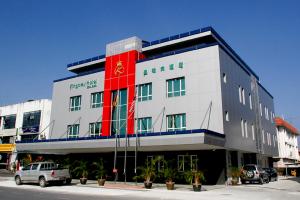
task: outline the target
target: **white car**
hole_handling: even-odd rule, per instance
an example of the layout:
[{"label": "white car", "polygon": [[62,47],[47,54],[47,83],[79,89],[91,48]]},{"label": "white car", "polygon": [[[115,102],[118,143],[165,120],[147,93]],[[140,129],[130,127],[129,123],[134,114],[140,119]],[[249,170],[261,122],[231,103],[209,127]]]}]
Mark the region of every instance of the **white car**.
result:
[{"label": "white car", "polygon": [[17,185],[21,185],[23,183],[37,183],[42,187],[46,187],[49,183],[54,182],[58,182],[62,184],[64,183],[66,184],[70,184],[72,180],[68,169],[61,168],[53,162],[39,162],[35,163],[32,163],[24,167],[20,170],[18,170],[15,174],[15,182]]}]

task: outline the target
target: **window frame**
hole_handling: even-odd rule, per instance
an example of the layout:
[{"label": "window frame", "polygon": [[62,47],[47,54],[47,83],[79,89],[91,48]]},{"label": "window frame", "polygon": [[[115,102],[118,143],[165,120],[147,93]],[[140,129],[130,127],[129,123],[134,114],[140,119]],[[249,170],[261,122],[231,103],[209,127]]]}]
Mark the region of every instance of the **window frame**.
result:
[{"label": "window frame", "polygon": [[[166,80],[166,86],[167,92],[166,94],[167,98],[177,97],[181,96],[185,96],[186,94],[186,90],[185,77],[183,76],[184,77],[180,77]],[[176,81],[179,81],[179,90],[175,90],[175,85]]]},{"label": "window frame", "polygon": [[[95,93],[91,93],[90,106],[90,108],[99,108],[103,107],[103,102],[104,104],[103,99],[103,92],[93,92]],[[95,101],[98,99],[94,97],[98,94],[100,95],[99,98],[100,102]]]},{"label": "window frame", "polygon": [[[70,97],[69,104],[69,110],[70,112],[82,110],[81,109],[82,95],[76,95],[78,96],[74,96]],[[76,104],[75,99],[77,98],[79,99],[79,103],[78,104],[80,105],[74,105]]]},{"label": "window frame", "polygon": [[[80,125],[81,124],[71,124],[73,125],[68,125],[67,128],[67,137],[70,138],[77,138],[79,137]],[[73,131],[75,131],[74,128],[76,128],[76,132]]]},{"label": "window frame", "polygon": [[[186,113],[180,113],[178,114],[171,114],[166,116],[167,120],[166,119],[167,123],[167,132],[175,131],[179,131],[186,130]],[[180,117],[180,122],[179,127],[176,127],[175,122],[176,124],[176,117]],[[172,125],[170,128],[169,125],[169,120],[172,120]]]}]

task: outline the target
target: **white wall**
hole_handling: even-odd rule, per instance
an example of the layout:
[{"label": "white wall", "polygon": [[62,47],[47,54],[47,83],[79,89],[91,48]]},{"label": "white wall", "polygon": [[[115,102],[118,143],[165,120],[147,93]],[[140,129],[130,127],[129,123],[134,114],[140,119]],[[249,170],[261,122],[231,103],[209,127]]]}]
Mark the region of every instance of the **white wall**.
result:
[{"label": "white wall", "polygon": [[0,107],[0,116],[14,115],[15,113],[16,117],[16,120],[15,129],[11,129],[3,130],[3,121],[1,122],[0,127],[0,135],[3,136],[8,136],[15,135],[18,130],[19,134],[18,139],[20,139],[21,130],[23,122],[23,115],[25,112],[29,112],[41,110],[40,128],[40,132],[44,130],[43,135],[44,133],[47,139],[49,134],[49,129],[48,127],[45,131],[44,129],[48,126],[50,122],[51,108],[51,100],[45,99],[40,99],[42,100],[38,100],[32,101],[16,104]]}]

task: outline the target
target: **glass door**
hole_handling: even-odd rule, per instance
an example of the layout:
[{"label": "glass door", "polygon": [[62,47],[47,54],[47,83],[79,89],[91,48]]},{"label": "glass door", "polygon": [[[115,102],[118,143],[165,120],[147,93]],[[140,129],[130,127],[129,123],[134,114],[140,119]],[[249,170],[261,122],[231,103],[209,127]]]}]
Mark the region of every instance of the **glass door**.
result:
[{"label": "glass door", "polygon": [[118,90],[112,91],[112,105],[111,124],[111,135],[120,134],[120,135],[124,135],[126,134],[127,126],[127,89],[120,89],[122,90]]}]

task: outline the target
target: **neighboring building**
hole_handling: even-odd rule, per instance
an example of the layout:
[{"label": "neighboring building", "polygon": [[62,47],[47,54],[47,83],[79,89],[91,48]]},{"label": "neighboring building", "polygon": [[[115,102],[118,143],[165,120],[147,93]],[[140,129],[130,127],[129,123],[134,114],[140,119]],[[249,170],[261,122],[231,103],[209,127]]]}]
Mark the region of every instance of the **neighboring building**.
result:
[{"label": "neighboring building", "polygon": [[0,151],[1,157],[0,162],[2,166],[8,164],[15,159],[15,154],[13,154],[15,149],[15,141],[30,141],[33,139],[49,138],[49,126],[50,122],[51,104],[51,100],[45,99],[40,100],[32,100],[22,103],[0,107]]},{"label": "neighboring building", "polygon": [[145,159],[149,159],[156,155],[161,155],[166,159],[176,161],[179,173],[197,167],[203,169],[208,173],[207,182],[213,184],[224,181],[230,166],[240,166],[247,163],[257,163],[263,166],[269,166],[272,162],[272,157],[278,154],[275,130],[273,96],[259,83],[259,78],[220,36],[210,27],[197,30],[169,37],[151,42],[147,42],[135,37],[108,44],[106,48],[106,55],[99,56],[70,64],[67,69],[77,75],[54,81],[51,121],[55,121],[52,129],[50,140],[40,141],[36,143],[21,142],[17,144],[17,151],[73,154],[82,153],[98,153],[95,155],[105,157],[109,171],[114,167],[123,172],[127,169],[126,174],[130,177],[134,172],[134,151],[138,152],[138,165],[143,164]]},{"label": "neighboring building", "polygon": [[278,143],[279,155],[280,156],[276,157],[277,162],[274,162],[274,167],[278,169],[279,172],[283,174],[288,173],[290,173],[291,169],[295,169],[300,167],[299,164],[299,154],[297,137],[299,136],[299,131],[292,125],[283,119],[279,117],[276,117],[275,119],[277,135]]}]

